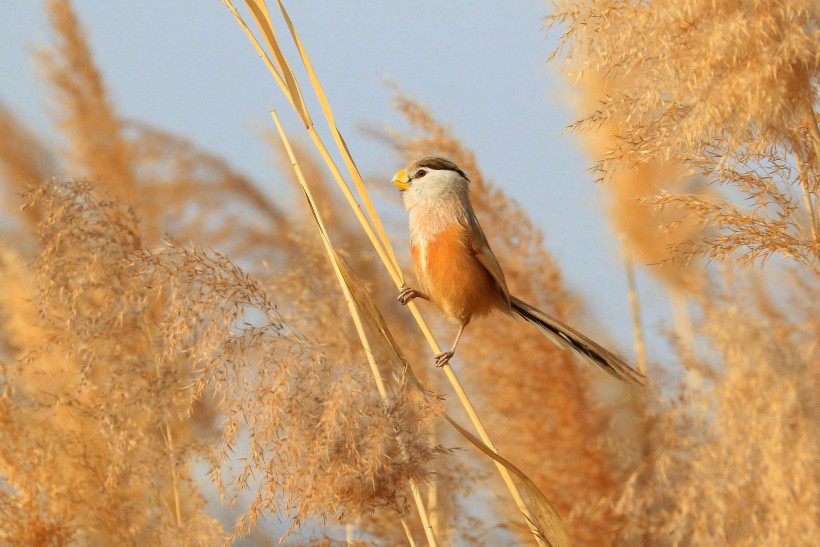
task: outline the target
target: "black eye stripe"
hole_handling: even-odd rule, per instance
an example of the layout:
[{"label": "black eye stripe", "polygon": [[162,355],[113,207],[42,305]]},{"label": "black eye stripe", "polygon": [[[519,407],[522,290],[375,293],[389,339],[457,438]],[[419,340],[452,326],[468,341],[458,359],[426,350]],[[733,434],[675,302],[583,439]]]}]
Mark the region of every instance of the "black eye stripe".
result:
[{"label": "black eye stripe", "polygon": [[[456,173],[469,180],[466,174],[454,163],[448,159],[435,156],[425,156],[412,163],[408,168],[408,173],[412,173],[412,179],[420,179],[431,171],[451,171]],[[424,170],[425,175],[418,175]]]},{"label": "black eye stripe", "polygon": [[[424,176],[422,172],[426,175],[429,170],[446,171],[450,171],[458,173],[464,178],[468,178],[462,170],[453,164],[444,160],[440,163],[432,162],[425,162],[418,166],[417,174],[412,178],[420,178]],[[431,163],[437,163],[434,165]]]}]

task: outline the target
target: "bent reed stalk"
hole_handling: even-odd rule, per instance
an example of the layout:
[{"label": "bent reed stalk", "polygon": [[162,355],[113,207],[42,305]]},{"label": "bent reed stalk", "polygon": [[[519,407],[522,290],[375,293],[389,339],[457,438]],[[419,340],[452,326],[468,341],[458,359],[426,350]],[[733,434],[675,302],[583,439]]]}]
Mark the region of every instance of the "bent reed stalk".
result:
[{"label": "bent reed stalk", "polygon": [[[333,270],[342,292],[355,327],[363,347],[381,399],[388,405],[388,394],[376,362],[355,301],[351,293],[341,269],[342,265],[338,256],[335,251],[328,232],[307,182],[304,177],[286,134],[275,111],[271,111],[274,122],[298,181],[304,192],[321,237],[322,242]],[[429,545],[433,547],[438,545],[434,531],[430,523],[426,509],[416,482],[411,480],[410,487]],[[415,544],[408,524],[404,516],[400,516],[402,526],[410,544]],[[399,441],[402,451],[407,450],[399,437]]]}]

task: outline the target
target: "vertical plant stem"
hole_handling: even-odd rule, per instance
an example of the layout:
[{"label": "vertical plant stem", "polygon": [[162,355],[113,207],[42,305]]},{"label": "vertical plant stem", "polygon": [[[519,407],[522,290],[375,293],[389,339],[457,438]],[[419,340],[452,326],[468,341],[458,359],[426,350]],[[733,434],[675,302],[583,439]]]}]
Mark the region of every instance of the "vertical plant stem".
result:
[{"label": "vertical plant stem", "polygon": [[[430,523],[433,529],[438,531],[441,538],[441,532],[438,508],[438,491],[436,478],[435,475],[431,477],[427,486],[427,506],[429,514]],[[429,438],[432,445],[436,445],[436,434],[435,429]]]},{"label": "vertical plant stem", "polygon": [[[810,216],[810,223],[814,242],[818,243],[820,236],[820,220],[817,213],[811,191],[806,185],[806,178],[801,176],[801,187],[803,194],[804,201],[807,211]],[[814,163],[813,165],[815,172],[820,173],[820,126],[818,128],[817,117],[812,106],[808,106],[808,126],[812,141],[814,153]]]},{"label": "vertical plant stem", "polygon": [[810,217],[810,225],[812,238],[816,243],[818,240],[818,232],[820,232],[818,228],[818,221],[817,216],[811,195],[804,181],[801,178],[801,187],[805,208],[806,206],[807,213]]},{"label": "vertical plant stem", "polygon": [[682,342],[682,346],[689,355],[694,355],[695,349],[695,337],[687,298],[683,291],[676,288],[670,288],[669,292],[675,326],[675,330]]},{"label": "vertical plant stem", "polygon": [[[634,261],[626,243],[626,238],[621,234],[622,253],[624,260],[629,294],[630,312],[633,328],[633,340],[637,361],[638,371],[646,376],[648,372],[648,362],[645,337],[642,320],[638,293],[634,270]],[[643,429],[640,441],[640,450],[642,462],[648,469],[652,465],[651,460],[652,451],[650,437],[647,391],[643,391],[640,396],[643,407]],[[645,528],[642,539],[642,545],[649,546],[649,535]]]},{"label": "vertical plant stem", "polygon": [[[356,304],[352,296],[342,273],[332,244],[329,240],[327,231],[308,184],[305,179],[276,112],[270,111],[297,178],[304,191],[319,228],[322,241],[343,294],[365,353],[381,399],[387,404],[388,400],[388,394],[372,350]],[[436,538],[428,517],[418,486],[415,481],[410,481],[410,487],[428,542],[431,547],[437,546]],[[402,515],[402,525],[408,535],[408,540],[413,543],[412,535],[406,520]],[[398,437],[403,454],[406,455],[406,448]]]},{"label": "vertical plant stem", "polygon": [[820,128],[817,122],[817,117],[811,104],[808,109],[808,125],[810,134],[812,138],[813,147],[815,155],[815,167],[820,171]]},{"label": "vertical plant stem", "polygon": [[[169,461],[172,475],[172,486],[174,498],[175,514],[178,528],[182,526],[182,520],[181,505],[179,491],[178,476],[173,439],[170,426],[166,417],[164,428],[160,430],[163,437],[168,448]],[[158,359],[155,365],[155,369],[158,379],[162,377]]]},{"label": "vertical plant stem", "polygon": [[647,355],[645,338],[638,295],[634,271],[634,265],[631,253],[628,249],[625,240],[622,235],[622,254],[624,259],[628,288],[630,309],[630,313],[632,320],[633,342],[637,360],[637,368],[640,373],[647,375]]},{"label": "vertical plant stem", "polygon": [[[495,453],[500,454],[491,439],[466,392],[449,363],[441,367],[479,436],[483,443]],[[522,497],[520,492],[507,468],[498,462],[493,461],[521,513],[525,518],[527,525],[539,545],[546,545],[538,532],[534,519]],[[414,301],[409,301],[408,306],[432,349],[434,354],[439,354],[443,351],[433,336]]]},{"label": "vertical plant stem", "polygon": [[171,469],[173,490],[175,506],[175,514],[178,528],[182,526],[182,520],[181,505],[179,493],[178,475],[175,460],[173,439],[170,424],[165,424],[165,435],[167,444],[169,451],[169,457]]},{"label": "vertical plant stem", "polygon": [[396,270],[400,269],[398,261],[392,248],[387,241],[387,236],[380,219],[365,187],[361,176],[342,136],[336,125],[332,110],[317,75],[309,58],[281,1],[277,0],[278,5],[289,29],[293,40],[297,47],[312,86],[319,100],[320,106],[330,129],[335,143],[341,154],[343,160],[350,176],[368,213],[369,220],[373,223],[381,241],[385,243],[385,248],[392,265]]},{"label": "vertical plant stem", "polygon": [[416,547],[416,544],[413,538],[412,533],[406,520],[402,518],[401,523],[405,532],[406,536],[408,540],[408,545],[411,547]]},{"label": "vertical plant stem", "polygon": [[807,215],[809,216],[809,222],[812,238],[815,243],[819,241],[818,237],[820,234],[820,228],[819,221],[810,190],[807,186],[805,177],[801,172],[800,180],[800,184]]}]

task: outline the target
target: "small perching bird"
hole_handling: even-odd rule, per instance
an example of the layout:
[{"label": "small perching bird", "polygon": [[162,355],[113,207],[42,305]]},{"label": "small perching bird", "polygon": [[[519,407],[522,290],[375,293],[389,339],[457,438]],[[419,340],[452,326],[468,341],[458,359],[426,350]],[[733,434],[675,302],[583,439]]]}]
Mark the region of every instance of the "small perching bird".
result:
[{"label": "small perching bird", "polygon": [[460,325],[451,349],[436,356],[436,366],[443,366],[451,359],[466,327],[474,317],[485,315],[496,309],[508,314],[515,314],[538,327],[546,336],[560,347],[574,352],[586,362],[598,366],[616,378],[643,384],[643,375],[626,364],[622,359],[567,325],[511,295],[500,266],[473,211],[469,197],[469,181],[465,173],[449,160],[432,156],[426,156],[412,162],[407,168],[397,172],[392,181],[402,192],[404,205],[409,214],[411,252],[421,290],[403,287],[397,299],[405,305],[415,297],[431,301],[451,320]]}]

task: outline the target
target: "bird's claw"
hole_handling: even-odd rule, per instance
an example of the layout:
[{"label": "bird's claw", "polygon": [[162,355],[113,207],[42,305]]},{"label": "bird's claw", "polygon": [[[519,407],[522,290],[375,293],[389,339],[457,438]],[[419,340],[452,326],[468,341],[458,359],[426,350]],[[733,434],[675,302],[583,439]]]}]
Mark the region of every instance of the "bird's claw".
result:
[{"label": "bird's claw", "polygon": [[448,361],[453,357],[454,353],[451,351],[447,351],[437,355],[435,359],[435,365],[438,367],[442,367],[450,362]]},{"label": "bird's claw", "polygon": [[406,286],[403,286],[400,290],[397,300],[403,305],[405,305],[412,300],[420,295],[416,290]]}]

